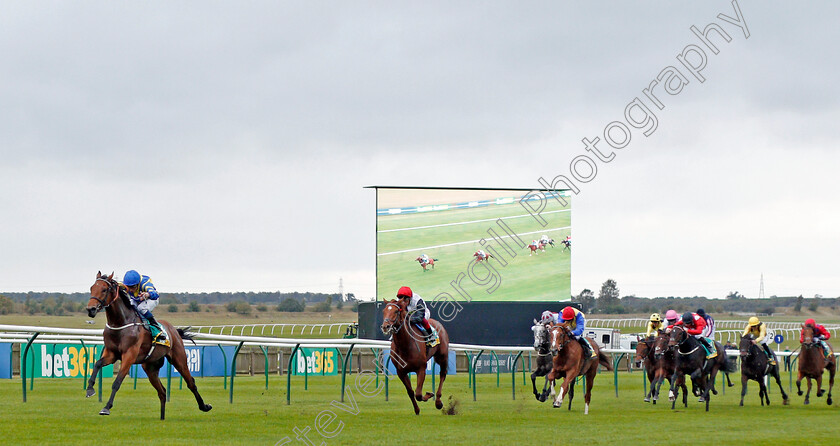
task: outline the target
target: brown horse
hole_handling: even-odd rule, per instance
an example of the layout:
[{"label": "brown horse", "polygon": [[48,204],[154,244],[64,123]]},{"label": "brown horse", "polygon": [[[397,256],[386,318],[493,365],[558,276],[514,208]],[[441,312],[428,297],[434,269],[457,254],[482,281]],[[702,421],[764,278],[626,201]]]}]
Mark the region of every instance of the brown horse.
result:
[{"label": "brown horse", "polygon": [[[437,331],[439,338],[439,344],[431,348],[427,348],[424,338],[419,329],[409,322],[406,302],[386,301],[383,310],[383,323],[381,327],[383,334],[392,336],[391,343],[391,359],[395,366],[398,376],[403,383],[414,407],[415,414],[419,415],[420,411],[417,401],[426,401],[433,396],[430,392],[423,393],[423,387],[428,359],[433,357],[440,370],[440,379],[437,391],[435,395],[435,405],[438,410],[444,406],[441,400],[443,384],[447,374],[449,341],[447,332],[437,320],[429,319],[430,325]],[[410,376],[411,371],[417,374],[417,383],[416,390],[412,390]]]},{"label": "brown horse", "polygon": [[[658,334],[655,338],[653,343],[654,353],[656,364],[655,378],[652,384],[652,399],[655,403],[658,399],[661,387],[666,379],[673,385],[674,375],[676,368],[676,347],[669,347],[670,335],[664,330],[659,330]],[[684,376],[678,378],[678,382],[674,386],[675,390],[675,398],[679,395],[679,389],[683,391],[684,404],[687,406],[687,387],[685,383]]]},{"label": "brown horse", "polygon": [[809,404],[809,398],[812,384],[810,380],[815,379],[817,384],[817,391],[816,396],[821,397],[825,391],[821,388],[823,371],[826,368],[829,372],[829,380],[827,400],[828,406],[833,403],[831,395],[836,369],[836,361],[834,355],[829,355],[827,359],[820,342],[814,339],[815,328],[809,324],[807,325],[802,325],[803,343],[802,341],[798,362],[797,394],[802,397],[801,382],[803,378],[807,378],[807,392],[805,396],[804,404]]},{"label": "brown horse", "polygon": [[419,262],[419,263],[423,269],[424,273],[430,266],[432,270],[433,269],[434,269],[435,262],[439,259],[429,258],[425,260],[421,257],[414,259]]},{"label": "brown horse", "polygon": [[98,414],[109,415],[112,407],[115,395],[133,364],[141,364],[151,383],[157,391],[160,402],[160,419],[165,420],[166,391],[158,376],[165,356],[182,376],[188,387],[194,394],[200,410],[206,412],[212,409],[211,404],[205,404],[196,387],[194,380],[189,371],[183,339],[193,339],[181,329],[177,329],[164,320],[159,321],[165,328],[170,339],[171,347],[153,344],[150,332],[144,328],[141,319],[131,305],[128,296],[121,284],[113,279],[113,273],[109,276],[105,276],[98,272],[96,280],[90,289],[91,297],[87,306],[88,315],[92,318],[103,309],[106,311],[106,327],[103,333],[104,347],[101,357],[96,363],[88,383],[86,396],[91,398],[95,393],[94,386],[96,375],[102,367],[121,359],[121,366],[112,386],[112,392],[106,405]]},{"label": "brown horse", "polygon": [[[651,337],[643,339],[637,339],[636,352],[634,360],[637,369],[638,368],[642,367],[642,362],[650,385],[650,391],[645,395],[644,402],[650,402],[655,389],[654,388],[657,366],[657,362],[655,356],[655,350],[653,346],[654,337]],[[654,398],[654,404],[657,402]]]},{"label": "brown horse", "polygon": [[[602,353],[597,345],[590,339],[585,339],[596,354],[596,358],[586,357],[582,344],[576,341],[569,328],[566,324],[556,324],[551,327],[551,349],[554,354],[554,366],[548,377],[550,381],[563,375],[563,382],[553,404],[555,408],[561,407],[564,397],[568,392],[570,386],[578,376],[586,376],[586,386],[584,398],[585,402],[584,414],[588,414],[592,388],[599,364],[604,365],[607,370],[612,371],[613,367],[608,358]],[[552,394],[554,394],[554,385],[552,381]]]}]

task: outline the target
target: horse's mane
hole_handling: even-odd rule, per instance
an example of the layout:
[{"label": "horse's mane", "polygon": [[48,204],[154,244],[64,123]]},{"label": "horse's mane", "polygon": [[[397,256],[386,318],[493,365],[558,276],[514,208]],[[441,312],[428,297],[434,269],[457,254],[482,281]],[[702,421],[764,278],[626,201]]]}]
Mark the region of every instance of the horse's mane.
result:
[{"label": "horse's mane", "polygon": [[117,282],[118,293],[119,297],[127,307],[131,308],[132,306],[130,302],[130,298],[128,293],[126,289],[118,283]]}]

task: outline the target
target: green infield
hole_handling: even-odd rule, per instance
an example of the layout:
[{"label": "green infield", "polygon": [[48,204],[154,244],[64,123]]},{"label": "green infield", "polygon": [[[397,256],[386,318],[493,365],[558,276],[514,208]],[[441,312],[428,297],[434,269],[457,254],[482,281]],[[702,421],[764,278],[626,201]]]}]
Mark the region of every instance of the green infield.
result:
[{"label": "green infield", "polygon": [[[777,387],[770,390],[771,407],[759,406],[757,385],[751,382],[744,407],[738,407],[740,384],[712,398],[710,413],[692,396],[688,408],[671,409],[666,400],[654,405],[643,402],[642,373],[619,373],[619,394],[616,398],[612,373],[600,373],[595,381],[589,415],[583,415],[583,387],[579,386],[570,412],[535,400],[521,373],[515,375],[516,399],[511,398],[511,374],[502,375],[498,388],[496,375],[478,375],[477,402],[473,400],[466,373],[448,377],[444,387],[444,401],[453,406],[451,416],[435,409],[432,402],[421,403],[421,414],[415,417],[404,388],[395,380],[389,380],[389,401],[385,400],[384,380],[364,382],[370,375],[350,375],[343,404],[340,393],[341,377],[310,377],[306,391],[303,377],[292,377],[290,406],[286,404],[286,377],[273,376],[266,391],[263,377],[236,377],[233,405],[220,378],[197,379],[198,387],[207,402],[215,406],[210,413],[200,413],[190,392],[173,379],[171,401],[167,405],[167,420],[158,421],[159,405],[155,391],[146,381],[139,381],[136,391],[128,379],[117,396],[110,417],[96,415],[104,403],[85,398],[80,380],[37,380],[27,402],[22,404],[20,379],[0,381],[0,403],[3,419],[0,429],[4,444],[93,444],[135,442],[181,445],[252,444],[336,444],[359,445],[428,444],[551,444],[640,445],[666,441],[713,443],[717,445],[834,443],[840,431],[837,408],[812,395],[812,404],[804,407],[803,398],[791,393],[791,404],[783,407]],[[103,388],[107,398],[112,380],[106,379]],[[783,379],[787,391],[786,372]]]},{"label": "green infield", "polygon": [[[466,299],[465,293],[473,301],[550,301],[569,300],[570,290],[571,253],[559,243],[571,232],[571,214],[569,206],[563,207],[555,200],[547,200],[540,214],[545,220],[545,226],[540,223],[517,202],[476,207],[393,215],[377,216],[377,293],[379,298],[391,298],[400,286],[407,285],[426,298],[430,299],[443,292]],[[554,240],[554,245],[532,254],[526,245],[544,235]],[[424,271],[417,259],[422,253],[435,260],[434,268],[429,267]],[[495,257],[486,262],[476,262],[474,255],[479,249]],[[484,246],[479,242],[486,239]]]}]

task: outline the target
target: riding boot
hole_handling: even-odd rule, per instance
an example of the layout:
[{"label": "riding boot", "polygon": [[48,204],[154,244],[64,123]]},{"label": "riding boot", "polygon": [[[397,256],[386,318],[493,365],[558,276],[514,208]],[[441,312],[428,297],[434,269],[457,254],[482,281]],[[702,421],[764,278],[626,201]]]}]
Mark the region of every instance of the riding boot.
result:
[{"label": "riding boot", "polygon": [[579,337],[578,340],[581,345],[582,345],[584,352],[585,357],[587,358],[591,357],[595,357],[596,355],[594,351],[588,341],[583,337]]},{"label": "riding boot", "polygon": [[707,354],[707,359],[710,358],[713,353],[714,349],[713,348],[709,343],[706,338],[702,336],[698,338],[706,350]]},{"label": "riding boot", "polygon": [[162,326],[159,324],[151,313],[152,312],[147,312],[144,316],[148,321],[152,325],[159,329],[160,332],[156,339],[159,341],[166,341],[166,336]]},{"label": "riding boot", "polygon": [[774,366],[778,364],[777,363],[774,352],[771,350],[767,344],[763,344],[763,348],[768,358],[770,365]]}]

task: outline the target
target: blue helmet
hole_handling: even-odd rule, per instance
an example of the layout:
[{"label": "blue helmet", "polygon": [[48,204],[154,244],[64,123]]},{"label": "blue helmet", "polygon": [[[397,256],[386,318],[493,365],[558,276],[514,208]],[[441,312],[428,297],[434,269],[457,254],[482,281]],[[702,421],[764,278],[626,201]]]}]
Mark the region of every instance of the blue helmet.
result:
[{"label": "blue helmet", "polygon": [[140,283],[141,277],[137,271],[133,270],[130,270],[125,273],[123,280],[123,284],[127,286],[134,286]]}]

